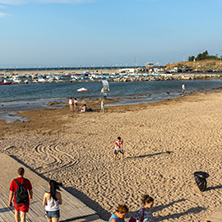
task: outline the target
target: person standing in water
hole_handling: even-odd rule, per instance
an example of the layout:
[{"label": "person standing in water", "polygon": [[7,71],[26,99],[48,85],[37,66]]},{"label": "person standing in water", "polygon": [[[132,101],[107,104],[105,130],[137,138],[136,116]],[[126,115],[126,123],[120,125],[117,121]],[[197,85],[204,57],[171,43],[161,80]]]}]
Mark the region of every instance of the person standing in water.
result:
[{"label": "person standing in water", "polygon": [[60,214],[59,205],[63,204],[62,203],[62,198],[61,193],[56,190],[60,190],[60,188],[62,185],[62,183],[59,183],[53,180],[50,180],[48,185],[50,190],[50,191],[45,193],[44,195],[43,202],[43,206],[45,206],[45,217],[46,217],[48,222],[58,222],[60,217]]},{"label": "person standing in water", "polygon": [[185,93],[185,84],[182,84],[182,95],[186,94]]}]

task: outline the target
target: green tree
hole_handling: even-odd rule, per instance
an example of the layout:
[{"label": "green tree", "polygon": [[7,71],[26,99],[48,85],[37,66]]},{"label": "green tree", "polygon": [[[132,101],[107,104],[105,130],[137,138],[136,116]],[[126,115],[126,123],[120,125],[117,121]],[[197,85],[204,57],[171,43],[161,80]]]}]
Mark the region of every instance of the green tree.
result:
[{"label": "green tree", "polygon": [[203,59],[208,59],[209,55],[207,49],[203,54]]},{"label": "green tree", "polygon": [[194,56],[189,56],[188,59],[188,61],[192,62],[195,58]]}]

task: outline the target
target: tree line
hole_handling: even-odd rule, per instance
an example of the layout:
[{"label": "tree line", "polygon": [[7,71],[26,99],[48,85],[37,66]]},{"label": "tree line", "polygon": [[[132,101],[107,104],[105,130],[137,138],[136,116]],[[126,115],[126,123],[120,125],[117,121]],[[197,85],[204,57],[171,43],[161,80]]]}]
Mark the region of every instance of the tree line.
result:
[{"label": "tree line", "polygon": [[219,59],[217,53],[214,57],[214,55],[209,55],[207,49],[205,52],[201,53],[198,54],[196,58],[194,57],[196,56],[190,56],[188,57],[188,61],[195,61],[193,60],[197,61],[209,59],[215,60],[219,60],[220,58]]}]

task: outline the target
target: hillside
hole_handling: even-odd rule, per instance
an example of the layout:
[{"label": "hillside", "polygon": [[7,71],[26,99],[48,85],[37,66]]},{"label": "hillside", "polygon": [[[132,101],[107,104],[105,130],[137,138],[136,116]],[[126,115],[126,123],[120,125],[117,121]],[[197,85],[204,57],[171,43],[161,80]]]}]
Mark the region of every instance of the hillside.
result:
[{"label": "hillside", "polygon": [[167,64],[166,66],[166,70],[173,69],[171,68],[177,67],[181,69],[186,68],[184,67],[189,67],[193,69],[194,70],[199,70],[203,72],[207,70],[208,69],[215,70],[219,69],[222,70],[222,64],[220,60],[216,60],[208,59],[209,60],[194,61],[192,62],[188,61],[184,61],[176,63]]}]

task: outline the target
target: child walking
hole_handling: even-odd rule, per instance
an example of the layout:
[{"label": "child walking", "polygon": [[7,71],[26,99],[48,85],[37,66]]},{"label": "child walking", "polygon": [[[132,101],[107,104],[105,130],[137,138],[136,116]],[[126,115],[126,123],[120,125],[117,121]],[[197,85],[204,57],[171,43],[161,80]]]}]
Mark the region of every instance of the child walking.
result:
[{"label": "child walking", "polygon": [[124,156],[123,147],[123,142],[121,141],[121,137],[118,137],[116,142],[115,143],[114,158],[114,160],[116,160],[117,154],[120,153],[121,153],[121,159],[122,161]]},{"label": "child walking", "polygon": [[104,102],[105,101],[101,100],[101,112],[105,113],[104,112]]}]

